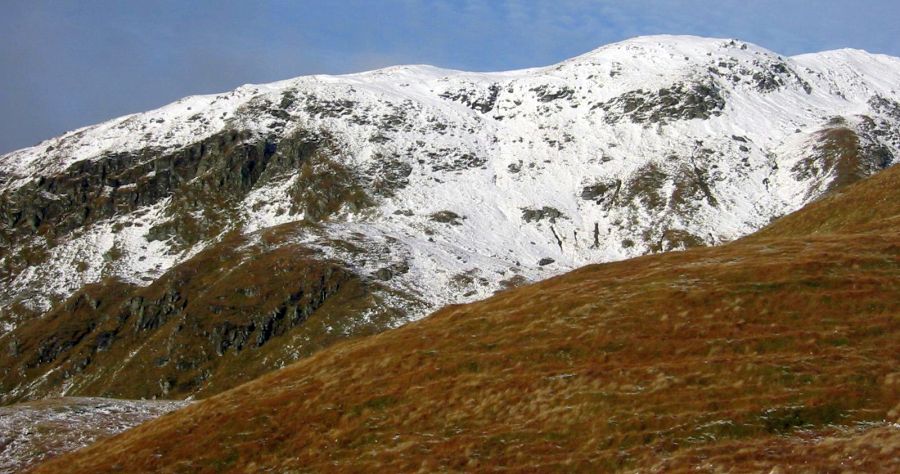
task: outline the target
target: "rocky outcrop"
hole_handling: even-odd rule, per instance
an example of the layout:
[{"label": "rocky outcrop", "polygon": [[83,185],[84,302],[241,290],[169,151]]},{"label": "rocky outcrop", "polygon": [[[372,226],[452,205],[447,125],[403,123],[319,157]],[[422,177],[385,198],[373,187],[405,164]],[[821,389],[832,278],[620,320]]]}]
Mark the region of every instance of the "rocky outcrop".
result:
[{"label": "rocky outcrop", "polygon": [[662,88],[655,91],[645,91],[641,89],[625,93],[606,102],[597,104],[592,108],[599,108],[606,112],[604,119],[610,125],[627,118],[632,122],[644,124],[663,124],[675,120],[707,119],[721,114],[725,106],[725,98],[719,87],[712,81],[688,83],[678,83],[668,88]]},{"label": "rocky outcrop", "polygon": [[606,209],[610,209],[616,202],[623,183],[619,178],[612,180],[602,181],[589,185],[583,187],[580,194],[581,199],[594,201],[599,205],[603,205]]},{"label": "rocky outcrop", "polygon": [[522,209],[522,218],[526,223],[539,222],[546,219],[551,223],[556,223],[556,219],[566,218],[565,214],[555,208],[547,206],[544,206],[538,209],[530,209],[528,208]]},{"label": "rocky outcrop", "polygon": [[[242,225],[241,204],[251,191],[278,181],[291,180],[284,210],[308,222],[318,222],[341,210],[354,212],[371,205],[372,201],[362,187],[372,185],[331,158],[335,152],[332,138],[325,133],[300,130],[278,140],[257,136],[248,132],[225,131],[174,152],[147,149],[137,153],[121,153],[75,163],[58,175],[39,178],[0,195],[0,283],[9,288],[14,277],[27,268],[42,265],[55,246],[95,225],[132,214],[138,216],[154,205],[161,206],[161,217],[144,232],[148,241],[164,241],[171,252],[186,251],[198,243],[214,241],[223,234]],[[123,255],[115,247],[107,257],[110,265]],[[115,226],[131,226],[132,222],[122,221]],[[371,175],[366,180],[375,180],[379,176]],[[16,296],[3,293],[3,299]]]},{"label": "rocky outcrop", "polygon": [[[0,196],[1,233],[8,243],[17,237],[37,232],[56,237],[88,224],[158,202],[205,171],[220,170],[219,181],[223,186],[230,181],[249,185],[259,174],[254,172],[260,161],[265,162],[272,153],[272,147],[265,144],[249,145],[243,142],[247,137],[244,133],[227,131],[173,153],[163,153],[158,150],[147,149],[137,153],[115,154],[75,163],[59,175],[43,177],[29,182],[23,186]],[[228,163],[242,163],[233,177],[227,175]]]},{"label": "rocky outcrop", "polygon": [[744,85],[749,86],[762,93],[769,93],[785,87],[791,84],[797,84],[808,94],[812,93],[812,85],[804,79],[783,60],[779,58],[766,60],[756,59],[748,63],[742,62],[733,57],[718,60],[710,64],[707,69],[711,75],[730,82],[735,85]]},{"label": "rocky outcrop", "polygon": [[441,98],[462,103],[468,107],[483,114],[490,112],[494,107],[497,102],[500,92],[500,85],[496,84],[492,84],[485,88],[482,88],[473,84],[466,88],[461,88],[451,91],[446,91],[439,94]]}]

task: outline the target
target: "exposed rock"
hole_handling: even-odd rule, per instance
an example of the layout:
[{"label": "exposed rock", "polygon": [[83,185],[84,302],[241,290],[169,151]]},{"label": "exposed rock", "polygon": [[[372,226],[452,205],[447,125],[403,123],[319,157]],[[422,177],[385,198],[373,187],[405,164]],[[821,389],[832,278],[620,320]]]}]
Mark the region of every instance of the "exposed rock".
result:
[{"label": "exposed rock", "polygon": [[722,59],[709,66],[708,71],[713,75],[727,80],[736,85],[744,85],[749,86],[762,93],[768,93],[782,88],[790,84],[798,85],[807,94],[811,94],[812,86],[787,64],[783,60],[771,58],[765,59],[757,58],[750,62],[743,62],[734,58]]},{"label": "exposed rock", "polygon": [[552,223],[556,223],[556,220],[562,218],[567,218],[562,212],[555,208],[546,206],[544,206],[539,209],[522,209],[522,218],[526,223],[535,222],[539,222],[546,219]]},{"label": "exposed rock", "polygon": [[594,201],[598,204],[606,204],[606,208],[610,208],[615,204],[623,182],[619,179],[604,181],[583,187],[580,195],[581,199]]},{"label": "exposed rock", "polygon": [[463,103],[470,108],[479,112],[484,113],[490,112],[494,108],[501,90],[500,85],[496,84],[492,84],[483,89],[473,85],[469,88],[463,88],[452,91],[443,92],[439,96],[445,99]]},{"label": "exposed rock", "polygon": [[437,161],[431,165],[432,171],[443,171],[447,172],[462,171],[469,169],[483,167],[487,161],[486,158],[477,156],[470,153],[457,153],[446,156],[442,156],[435,154],[430,157]]},{"label": "exposed rock", "polygon": [[378,155],[376,161],[369,169],[367,173],[376,194],[383,196],[393,196],[395,192],[406,187],[409,183],[409,177],[413,170],[411,165],[395,156],[387,157]]},{"label": "exposed rock", "polygon": [[567,99],[572,97],[575,91],[571,88],[565,86],[559,87],[547,85],[543,85],[530,90],[535,93],[539,102],[551,102],[560,99]]},{"label": "exposed rock", "polygon": [[387,267],[379,268],[375,273],[376,278],[383,281],[387,281],[393,278],[394,274],[391,268]]},{"label": "exposed rock", "polygon": [[447,210],[442,210],[444,211],[439,211],[430,215],[430,219],[435,222],[448,224],[456,226],[462,225],[461,219],[462,221],[466,217],[458,215],[454,212]]},{"label": "exposed rock", "polygon": [[629,92],[603,103],[596,104],[593,108],[600,108],[606,112],[604,119],[607,123],[613,124],[627,117],[633,122],[642,124],[665,123],[674,120],[707,119],[713,116],[720,115],[725,105],[725,98],[718,86],[711,82],[698,82],[688,84],[678,83],[669,88],[660,89],[655,92],[640,90]]}]

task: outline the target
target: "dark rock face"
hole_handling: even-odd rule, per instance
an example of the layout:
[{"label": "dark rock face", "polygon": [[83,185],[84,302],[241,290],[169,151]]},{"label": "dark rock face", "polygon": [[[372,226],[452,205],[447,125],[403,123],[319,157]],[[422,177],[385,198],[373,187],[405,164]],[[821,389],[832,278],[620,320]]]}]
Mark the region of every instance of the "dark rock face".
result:
[{"label": "dark rock face", "polygon": [[522,219],[526,222],[539,222],[546,219],[555,224],[557,219],[558,219],[567,217],[562,212],[555,208],[546,206],[539,209],[522,209]]},{"label": "dark rock face", "polygon": [[567,99],[572,97],[576,91],[569,87],[554,87],[545,85],[537,87],[530,90],[535,93],[539,102],[551,102],[560,99]]},{"label": "dark rock face", "polygon": [[376,271],[374,275],[377,279],[383,281],[387,281],[392,279],[398,275],[402,275],[408,273],[409,269],[409,265],[405,262],[399,262],[386,267],[381,268]]},{"label": "dark rock face", "polygon": [[447,91],[440,94],[442,98],[462,103],[468,107],[481,113],[488,113],[493,109],[498,99],[501,89],[500,84],[492,84],[486,88],[480,88],[474,85],[470,88],[464,88],[453,91]]},{"label": "dark rock face", "polygon": [[[290,212],[303,215],[308,222],[317,222],[342,209],[353,211],[369,206],[372,199],[363,191],[364,179],[328,158],[333,152],[332,138],[326,134],[301,131],[277,141],[252,135],[248,132],[226,131],[176,151],[166,152],[149,149],[136,153],[110,155],[97,160],[77,162],[59,175],[39,179],[0,195],[0,258],[8,257],[0,271],[0,283],[6,284],[25,267],[39,265],[46,256],[47,247],[29,247],[29,237],[37,235],[46,237],[47,246],[51,246],[63,237],[98,222],[137,211],[170,199],[162,211],[167,219],[146,231],[148,240],[167,240],[174,250],[185,249],[198,242],[211,239],[241,224],[237,204],[258,186],[294,174],[299,175],[290,189]],[[402,186],[404,177],[410,170],[401,166],[392,168],[387,174],[391,187]],[[380,179],[378,174],[367,179]]]},{"label": "dark rock face", "polygon": [[357,105],[355,101],[343,99],[335,100],[320,99],[310,95],[304,95],[305,103],[304,110],[311,115],[319,117],[334,118],[347,116],[352,114]]},{"label": "dark rock face", "polygon": [[224,132],[173,153],[163,153],[157,150],[147,149],[135,154],[114,154],[95,161],[87,160],[73,164],[62,174],[33,181],[18,189],[0,196],[0,233],[9,241],[32,232],[45,233],[51,236],[60,236],[85,225],[142,207],[154,204],[173,193],[175,189],[207,171],[219,170],[216,180],[223,187],[227,184],[252,185],[273,151],[271,144],[261,143],[249,145],[243,143],[246,135],[239,132]]},{"label": "dark rock face", "polygon": [[669,88],[664,88],[654,92],[639,90],[629,92],[605,102],[597,104],[592,108],[600,108],[606,112],[605,121],[612,124],[627,118],[633,122],[646,124],[665,123],[675,120],[708,119],[712,116],[720,115],[725,105],[725,99],[721,90],[712,81],[687,84],[678,83]]},{"label": "dark rock face", "polygon": [[388,267],[378,269],[375,273],[375,277],[382,281],[386,281],[391,280],[394,276],[394,272]]},{"label": "dark rock face", "polygon": [[877,112],[885,115],[896,120],[900,120],[900,103],[897,102],[879,95],[874,95],[868,101],[869,105]]},{"label": "dark rock face", "polygon": [[378,155],[376,160],[369,169],[367,175],[371,176],[373,187],[373,191],[380,196],[388,197],[392,196],[398,191],[409,185],[409,178],[413,170],[412,165],[400,159],[399,156],[388,156]]},{"label": "dark rock face", "polygon": [[[169,211],[173,214],[192,211],[223,211],[226,203],[239,200],[259,183],[323,160],[331,139],[321,134],[302,132],[278,141],[250,136],[248,132],[226,131],[174,152],[165,152],[149,149],[133,154],[110,155],[95,161],[88,160],[76,163],[60,175],[38,179],[0,197],[0,234],[5,242],[11,242],[23,235],[36,232],[55,237],[92,223],[154,204],[171,195],[176,195],[178,200]],[[160,238],[183,234],[176,227],[160,233]],[[344,182],[333,184],[350,187],[355,184],[346,175]],[[318,209],[310,214],[321,217],[328,209]]]},{"label": "dark rock face", "polygon": [[599,205],[605,205],[605,209],[610,209],[617,201],[618,196],[623,182],[619,179],[603,181],[583,187],[580,196],[583,200],[593,200]]}]

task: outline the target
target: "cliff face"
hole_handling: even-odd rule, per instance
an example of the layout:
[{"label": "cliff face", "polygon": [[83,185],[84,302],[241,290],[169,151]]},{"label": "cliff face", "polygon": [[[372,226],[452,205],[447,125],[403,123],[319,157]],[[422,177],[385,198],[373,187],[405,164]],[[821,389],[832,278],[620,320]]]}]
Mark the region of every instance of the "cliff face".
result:
[{"label": "cliff face", "polygon": [[[109,395],[144,397],[210,394],[307,354],[339,338],[391,328],[442,306],[485,298],[496,291],[545,278],[587,264],[726,242],[760,229],[774,219],[891,165],[900,150],[900,60],[856,51],[837,51],[788,58],[740,41],[664,36],[627,40],[546,68],[498,73],[470,73],[409,65],[352,75],[303,77],[209,96],[190,97],[157,110],[112,120],[0,157],[0,345],[0,387],[6,401],[51,394]],[[130,379],[143,370],[147,380]]]}]

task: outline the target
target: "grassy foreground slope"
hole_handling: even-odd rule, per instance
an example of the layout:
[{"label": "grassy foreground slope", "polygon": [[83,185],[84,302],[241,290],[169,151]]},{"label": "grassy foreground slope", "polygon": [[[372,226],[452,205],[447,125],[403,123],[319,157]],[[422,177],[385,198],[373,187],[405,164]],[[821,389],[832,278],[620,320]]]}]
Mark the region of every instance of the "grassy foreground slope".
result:
[{"label": "grassy foreground slope", "polygon": [[67,472],[372,471],[382,472],[451,470],[580,471],[646,469],[654,471],[725,468],[755,471],[776,463],[796,470],[849,469],[896,471],[900,468],[900,211],[900,167],[848,187],[751,237],[730,244],[587,267],[538,284],[508,291],[481,302],[444,309],[419,322],[375,336],[341,343],[288,367],[40,467],[38,472]]}]

